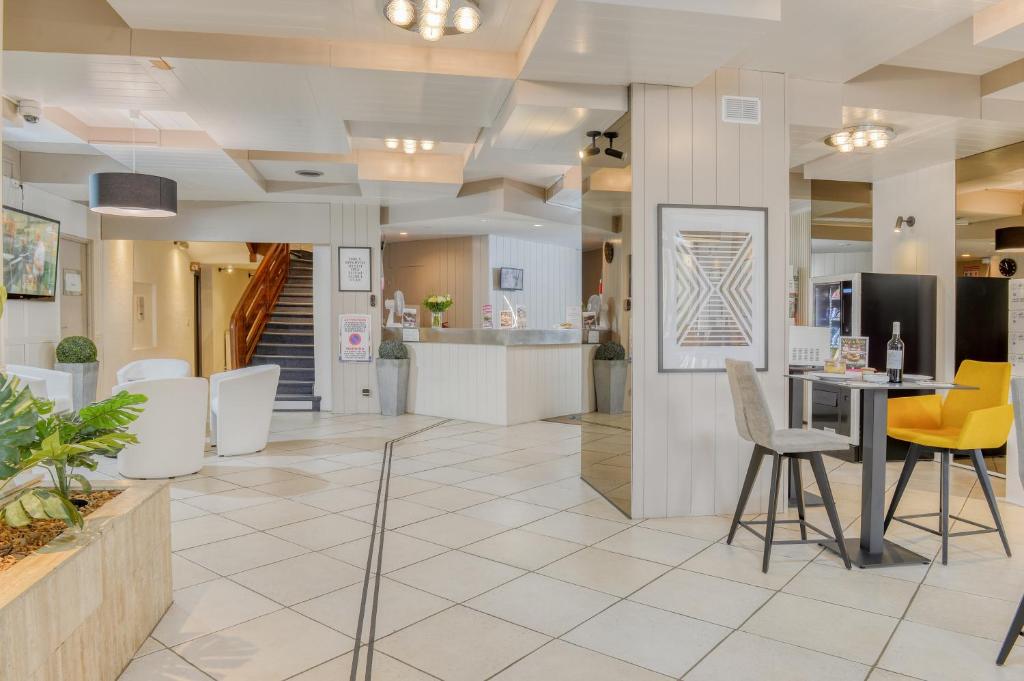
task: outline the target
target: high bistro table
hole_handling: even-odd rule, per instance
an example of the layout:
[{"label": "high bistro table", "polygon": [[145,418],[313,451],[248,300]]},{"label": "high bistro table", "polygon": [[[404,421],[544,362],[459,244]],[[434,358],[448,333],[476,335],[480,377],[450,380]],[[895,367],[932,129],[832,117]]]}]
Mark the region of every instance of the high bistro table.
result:
[{"label": "high bistro table", "polygon": [[[825,383],[849,391],[861,391],[863,395],[862,423],[860,431],[862,455],[862,487],[860,537],[845,539],[845,547],[851,561],[862,568],[929,563],[929,559],[884,538],[887,419],[887,403],[891,393],[927,390],[974,390],[974,387],[929,381],[905,381],[899,384],[874,383],[858,380],[838,380],[822,378],[813,374],[787,374],[790,384],[790,428],[803,428],[803,405],[804,383]],[[835,542],[822,542],[825,548],[838,553]]]}]

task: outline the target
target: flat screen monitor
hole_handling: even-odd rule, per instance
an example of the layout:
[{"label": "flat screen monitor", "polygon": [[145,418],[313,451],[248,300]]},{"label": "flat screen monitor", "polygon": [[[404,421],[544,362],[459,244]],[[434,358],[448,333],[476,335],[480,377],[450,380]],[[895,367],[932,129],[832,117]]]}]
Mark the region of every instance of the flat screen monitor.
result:
[{"label": "flat screen monitor", "polygon": [[522,290],[523,286],[524,270],[515,268],[506,268],[500,268],[500,290]]},{"label": "flat screen monitor", "polygon": [[4,284],[10,298],[53,299],[56,292],[60,222],[9,207],[3,207],[3,248]]}]

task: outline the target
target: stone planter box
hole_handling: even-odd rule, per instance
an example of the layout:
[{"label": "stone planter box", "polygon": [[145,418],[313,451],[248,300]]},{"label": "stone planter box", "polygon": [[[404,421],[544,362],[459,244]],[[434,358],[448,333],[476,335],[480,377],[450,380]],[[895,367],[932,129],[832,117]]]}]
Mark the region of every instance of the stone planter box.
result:
[{"label": "stone planter box", "polygon": [[77,534],[65,533],[43,548],[0,574],[0,651],[4,651],[1,677],[23,681],[115,681],[170,605],[172,599],[169,492],[166,482],[108,482],[97,488],[125,490],[86,519],[85,528]]},{"label": "stone planter box", "polygon": [[73,385],[72,394],[73,410],[77,412],[83,407],[95,402],[96,398],[98,375],[98,362],[86,363],[66,363],[56,362],[54,369],[68,373],[73,376]]}]

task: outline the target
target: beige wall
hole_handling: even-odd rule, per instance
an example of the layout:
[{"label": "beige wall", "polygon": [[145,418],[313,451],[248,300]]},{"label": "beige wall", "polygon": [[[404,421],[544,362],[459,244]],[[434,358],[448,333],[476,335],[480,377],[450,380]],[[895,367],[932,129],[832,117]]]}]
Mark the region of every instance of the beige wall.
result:
[{"label": "beige wall", "polygon": [[203,265],[202,270],[201,299],[201,325],[203,362],[202,375],[206,376],[229,369],[226,353],[225,337],[230,325],[230,318],[250,279],[250,270],[236,269],[232,272],[220,271],[224,268],[213,265]]},{"label": "beige wall", "polygon": [[602,248],[592,250],[583,252],[582,257],[582,299],[584,302],[592,295],[598,293],[599,289],[599,285],[602,278],[603,262]]},{"label": "beige wall", "polygon": [[[723,69],[692,89],[634,84],[631,90],[633,181],[633,330],[634,336],[633,517],[656,517],[733,512],[752,447],[737,435],[726,373],[658,373],[657,205],[666,203],[768,207],[768,331],[769,370],[760,377],[778,424],[785,424],[785,391],[783,375],[786,341],[786,276],[788,245],[788,160],[785,75]],[[757,96],[763,103],[761,126],[723,123],[718,112],[722,95]],[[750,513],[763,509],[764,476],[747,506]]]},{"label": "beige wall", "polygon": [[[115,382],[115,372],[128,362],[149,358],[176,358],[194,362],[194,330],[193,277],[187,252],[166,241],[115,241],[104,241],[104,263],[99,277],[103,280],[103,307],[105,311],[104,361],[101,365],[100,395],[107,394]],[[155,315],[155,344],[150,347],[138,347],[132,332],[135,308],[133,296],[136,284],[151,285],[155,295],[155,308],[146,312]]]},{"label": "beige wall", "polygon": [[[885,273],[920,274],[936,275],[938,279],[937,295],[938,301],[936,352],[937,361],[936,372],[938,380],[949,380],[953,378],[955,357],[956,191],[955,162],[950,162],[874,182],[873,223],[884,228],[873,230],[872,253],[874,271]],[[890,227],[900,215],[917,217],[914,228],[904,228],[899,235]]]},{"label": "beige wall", "polygon": [[420,326],[430,326],[430,313],[422,307],[422,301],[431,294],[448,293],[453,297],[454,304],[445,315],[450,327],[471,328],[480,324],[474,305],[474,243],[475,237],[436,239],[389,243],[384,251],[385,300],[392,298],[396,289],[403,291],[407,306],[420,306]]}]

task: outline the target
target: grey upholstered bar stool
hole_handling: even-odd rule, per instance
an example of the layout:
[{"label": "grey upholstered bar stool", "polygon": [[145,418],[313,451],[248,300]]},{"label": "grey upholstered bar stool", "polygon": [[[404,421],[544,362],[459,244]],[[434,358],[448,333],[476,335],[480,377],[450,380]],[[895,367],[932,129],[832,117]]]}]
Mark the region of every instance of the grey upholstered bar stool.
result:
[{"label": "grey upholstered bar stool", "polygon": [[[815,543],[819,538],[807,540],[808,527],[826,540],[833,540],[848,570],[852,566],[846,551],[841,525],[822,459],[822,452],[848,450],[849,446],[843,438],[823,431],[796,429],[776,429],[766,399],[752,363],[727,359],[726,366],[738,432],[743,439],[754,443],[754,448],[728,537],[727,543],[731,544],[737,529],[741,525],[764,541],[762,572],[768,572],[772,545]],[[776,520],[783,458],[804,459],[809,461],[833,531],[832,537],[806,521],[803,494],[796,494],[799,520]],[[764,521],[743,521],[742,516],[754,485],[764,456],[772,456],[772,466],[768,518]],[[801,540],[774,541],[774,532],[776,523],[797,523],[800,527]],[[795,481],[802,491],[801,465],[794,465]],[[755,529],[752,525],[765,525],[764,535]]]}]

